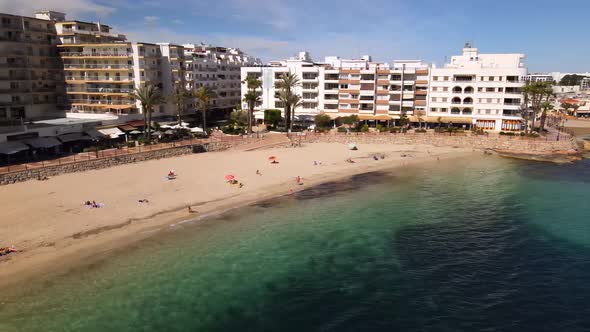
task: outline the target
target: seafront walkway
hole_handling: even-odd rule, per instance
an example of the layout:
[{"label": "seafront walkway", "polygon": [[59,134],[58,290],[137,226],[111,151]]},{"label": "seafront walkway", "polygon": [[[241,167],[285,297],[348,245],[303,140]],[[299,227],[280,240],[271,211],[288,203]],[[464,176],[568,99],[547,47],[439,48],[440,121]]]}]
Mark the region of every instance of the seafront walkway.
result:
[{"label": "seafront walkway", "polygon": [[126,147],[78,153],[58,158],[34,162],[30,162],[11,165],[0,167],[0,174],[29,170],[61,165],[72,164],[94,160],[133,155],[154,151],[160,151],[170,149],[174,149],[185,146],[200,145],[215,143],[226,143],[232,145],[240,145],[237,143],[245,143],[254,139],[259,141],[263,138],[248,138],[240,136],[213,136],[206,139],[188,139],[175,141],[171,142],[148,145],[141,145],[133,147]]}]

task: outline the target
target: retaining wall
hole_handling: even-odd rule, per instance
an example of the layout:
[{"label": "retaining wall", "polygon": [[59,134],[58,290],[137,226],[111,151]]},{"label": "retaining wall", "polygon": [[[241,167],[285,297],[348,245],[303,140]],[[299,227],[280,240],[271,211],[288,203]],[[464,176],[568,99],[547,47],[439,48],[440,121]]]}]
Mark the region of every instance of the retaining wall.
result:
[{"label": "retaining wall", "polygon": [[328,142],[365,144],[372,143],[401,144],[407,145],[418,144],[441,146],[455,146],[464,148],[485,149],[515,153],[530,154],[576,153],[577,146],[572,139],[568,139],[557,141],[547,141],[541,138],[535,139],[512,136],[481,136],[475,135],[455,136],[451,136],[443,134],[421,133],[391,134],[381,134],[349,135],[341,134],[320,134],[296,136],[291,139],[295,142]]},{"label": "retaining wall", "polygon": [[[49,166],[7,173],[0,175],[0,185],[5,185],[18,182],[47,177],[51,177],[63,174],[94,170],[143,161],[174,157],[193,153],[191,144],[186,146],[175,147],[158,150],[136,153],[125,155],[81,161],[58,165]],[[235,145],[243,143],[239,140],[234,142],[211,142],[207,144],[210,152],[225,150]]]}]

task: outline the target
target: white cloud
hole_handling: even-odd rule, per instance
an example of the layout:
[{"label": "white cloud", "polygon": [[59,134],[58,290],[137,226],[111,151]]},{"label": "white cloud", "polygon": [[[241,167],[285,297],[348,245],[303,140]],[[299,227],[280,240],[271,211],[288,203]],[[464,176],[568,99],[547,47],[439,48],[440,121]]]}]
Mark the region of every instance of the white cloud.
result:
[{"label": "white cloud", "polygon": [[176,19],[172,20],[172,23],[181,25],[184,24],[184,21],[183,21],[179,19]]},{"label": "white cloud", "polygon": [[157,23],[160,19],[159,17],[155,16],[145,16],[143,19],[145,24],[153,24]]},{"label": "white cloud", "polygon": [[160,42],[167,42],[179,44],[190,43],[203,43],[228,47],[236,47],[241,49],[251,55],[267,59],[285,58],[285,56],[294,54],[297,50],[287,41],[262,37],[220,34],[196,35],[198,34],[182,34],[173,29],[158,27],[160,28],[125,29],[125,33],[129,41],[137,41],[157,43]]},{"label": "white cloud", "polygon": [[66,13],[70,19],[75,19],[84,14],[93,14],[99,17],[108,15],[114,12],[116,8],[94,2],[94,0],[29,0],[0,0],[0,12],[8,13],[27,16],[33,16],[36,11],[41,10],[52,10]]}]

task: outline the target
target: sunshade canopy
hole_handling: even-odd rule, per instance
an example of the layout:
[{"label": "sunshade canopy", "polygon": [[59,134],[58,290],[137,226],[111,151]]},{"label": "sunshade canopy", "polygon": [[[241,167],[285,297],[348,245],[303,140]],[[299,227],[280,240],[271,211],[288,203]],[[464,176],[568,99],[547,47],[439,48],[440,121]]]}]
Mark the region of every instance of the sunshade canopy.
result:
[{"label": "sunshade canopy", "polygon": [[117,138],[121,135],[124,135],[124,132],[120,130],[121,129],[114,127],[116,128],[112,128],[98,129],[99,132],[111,138]]},{"label": "sunshade canopy", "polygon": [[63,143],[71,142],[76,141],[85,141],[92,140],[92,138],[88,136],[85,136],[81,133],[67,133],[69,134],[65,134],[58,136],[58,139]]},{"label": "sunshade canopy", "polygon": [[61,142],[54,137],[39,137],[35,138],[29,139],[22,141],[26,144],[29,145],[34,148],[50,148],[61,145]]},{"label": "sunshade canopy", "polygon": [[3,143],[0,143],[0,154],[9,155],[15,154],[19,152],[29,150],[29,147],[25,144],[21,142],[7,142]]}]

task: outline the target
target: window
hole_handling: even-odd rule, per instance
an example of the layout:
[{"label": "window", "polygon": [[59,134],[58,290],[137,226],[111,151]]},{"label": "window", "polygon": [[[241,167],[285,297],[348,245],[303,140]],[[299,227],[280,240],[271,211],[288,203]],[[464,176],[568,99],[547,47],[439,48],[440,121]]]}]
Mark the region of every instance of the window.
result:
[{"label": "window", "polygon": [[490,81],[494,81],[494,76],[490,76],[488,80]]},{"label": "window", "polygon": [[486,92],[495,92],[495,88],[486,88]]},{"label": "window", "polygon": [[437,100],[437,98],[436,97],[432,97],[431,100],[432,102],[436,102]]},{"label": "window", "polygon": [[491,110],[490,109],[486,109],[485,112],[485,114],[489,114],[487,115],[491,114]]},{"label": "window", "polygon": [[7,113],[6,108],[0,108],[0,119],[5,119],[7,117]]},{"label": "window", "polygon": [[433,80],[436,81],[438,81],[439,76],[438,78],[438,76],[433,76]]}]

